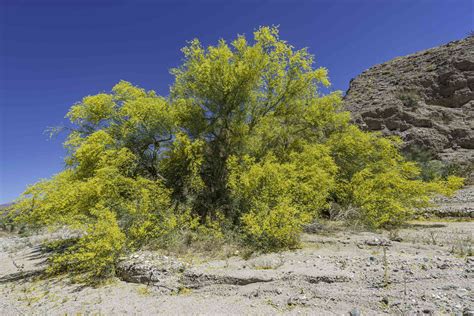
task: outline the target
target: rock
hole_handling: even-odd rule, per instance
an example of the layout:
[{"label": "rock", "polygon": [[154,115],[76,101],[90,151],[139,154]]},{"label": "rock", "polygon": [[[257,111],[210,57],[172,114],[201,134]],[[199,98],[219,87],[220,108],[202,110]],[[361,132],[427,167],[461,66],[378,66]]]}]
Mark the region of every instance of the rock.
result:
[{"label": "rock", "polygon": [[248,294],[250,295],[247,297],[252,298],[256,298],[260,296],[260,290],[258,289],[256,290],[255,290]]},{"label": "rock", "polygon": [[324,228],[324,226],[317,221],[315,221],[311,223],[306,225],[303,227],[303,231],[306,233],[313,234],[321,232]]},{"label": "rock", "polygon": [[385,63],[374,66],[353,79],[344,99],[344,107],[353,113],[353,121],[364,129],[380,131],[384,134],[400,136],[404,141],[404,148],[423,148],[432,152],[436,158],[446,162],[472,166],[474,159],[474,37],[470,37],[403,57],[399,57]]},{"label": "rock", "polygon": [[444,269],[448,269],[450,266],[449,264],[445,263],[438,265],[438,268],[444,270]]},{"label": "rock", "polygon": [[466,308],[463,310],[463,314],[461,315],[466,316],[474,316],[474,309]]},{"label": "rock", "polygon": [[264,269],[262,270],[271,269],[276,269],[283,265],[285,261],[280,257],[275,256],[277,255],[266,255],[268,256],[254,258],[254,259],[250,260],[249,263],[254,269]]},{"label": "rock", "polygon": [[288,305],[306,305],[308,302],[308,298],[304,295],[296,295],[298,296],[293,296],[288,299],[287,302]]},{"label": "rock", "polygon": [[403,240],[403,238],[399,236],[393,236],[395,237],[391,237],[390,240],[393,241],[398,242],[402,242]]},{"label": "rock", "polygon": [[186,265],[176,259],[162,256],[152,252],[143,251],[134,254],[122,260],[117,266],[117,276],[121,279],[128,282],[147,284],[153,285],[170,292],[176,291],[180,288],[178,274],[186,270]]},{"label": "rock", "polygon": [[353,309],[349,312],[349,315],[351,316],[359,316],[361,315],[359,309],[355,308]]},{"label": "rock", "polygon": [[428,209],[430,215],[431,214],[440,217],[469,217],[474,218],[474,185],[468,185],[462,189],[457,191],[454,196],[447,198],[449,197],[438,196],[433,200],[437,206]]},{"label": "rock", "polygon": [[392,244],[390,240],[381,238],[374,238],[372,239],[366,240],[364,243],[369,246],[391,246],[391,244]]}]

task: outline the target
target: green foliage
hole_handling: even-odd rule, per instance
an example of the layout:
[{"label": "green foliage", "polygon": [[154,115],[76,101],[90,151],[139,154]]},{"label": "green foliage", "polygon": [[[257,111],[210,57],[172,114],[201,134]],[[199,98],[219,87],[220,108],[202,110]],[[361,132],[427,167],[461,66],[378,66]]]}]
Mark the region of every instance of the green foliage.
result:
[{"label": "green foliage", "polygon": [[264,251],[272,251],[280,249],[293,248],[299,245],[299,235],[301,232],[301,226],[309,222],[311,218],[307,214],[303,213],[296,208],[292,206],[290,202],[286,201],[282,201],[271,209],[269,209],[264,206],[254,208],[250,212],[243,215],[242,220],[244,226],[243,228],[253,246]]},{"label": "green foliage", "polygon": [[383,227],[391,228],[399,226],[413,215],[412,211],[416,208],[427,207],[431,205],[429,197],[435,194],[443,194],[448,195],[458,188],[462,185],[462,178],[450,177],[445,181],[424,182],[416,179],[419,173],[418,169],[414,164],[408,163],[402,163],[400,165],[381,171],[370,168],[365,169],[354,177],[350,184],[352,189],[353,199],[352,203],[360,209],[359,219],[369,226],[374,228]]},{"label": "green foliage", "polygon": [[334,178],[337,168],[330,156],[328,148],[321,145],[306,145],[301,152],[295,152],[291,153],[288,161],[278,161],[272,153],[258,163],[252,158],[244,156],[241,162],[234,156],[229,159],[230,176],[228,182],[235,205],[235,213],[242,214],[243,229],[251,243],[260,249],[268,250],[297,247],[302,227],[314,218],[322,208],[327,207],[327,199],[335,184]]},{"label": "green foliage", "polygon": [[262,27],[256,31],[252,43],[242,35],[229,44],[222,40],[215,46],[205,47],[196,39],[183,49],[184,63],[171,71],[176,78],[168,98],[121,81],[109,92],[86,97],[72,107],[67,115],[72,124],[65,145],[68,152],[65,171],[29,187],[16,204],[12,213],[18,222],[55,227],[66,226],[80,232],[78,238],[62,245],[51,258],[50,272],[66,271],[80,274],[89,281],[112,275],[119,255],[143,246],[176,247],[177,243],[191,244],[198,243],[212,247],[234,235],[256,249],[266,251],[297,247],[302,227],[337,202],[342,209],[355,208],[359,222],[374,227],[397,225],[408,218],[412,209],[426,204],[434,193],[450,193],[462,184],[458,178],[425,182],[419,178],[419,168],[405,160],[398,150],[399,140],[361,131],[349,123],[349,114],[341,110],[341,92],[320,95],[319,86],[328,86],[327,69],[314,67],[314,57],[305,49],[298,50],[279,38],[278,28]]},{"label": "green foliage", "polygon": [[406,161],[398,149],[401,140],[394,138],[384,138],[376,133],[364,132],[351,125],[345,132],[333,134],[329,142],[333,156],[339,169],[336,189],[333,196],[334,200],[345,208],[351,207],[357,209],[356,219],[373,228],[393,226],[399,225],[409,218],[415,208],[426,207],[430,205],[430,197],[436,194],[450,195],[463,184],[462,179],[457,177],[448,177],[447,179],[428,182],[420,180],[420,169],[415,163]]},{"label": "green foliage", "polygon": [[78,280],[92,281],[93,282],[101,278],[114,275],[114,267],[125,245],[126,238],[119,226],[113,212],[103,207],[98,207],[90,211],[98,217],[96,222],[88,227],[84,235],[75,243],[62,252],[53,255],[50,259],[51,264],[48,270],[51,273],[56,273],[64,271],[79,275]]},{"label": "green foliage", "polygon": [[77,144],[77,149],[68,157],[71,167],[48,180],[42,181],[29,188],[15,206],[17,213],[16,220],[33,224],[52,226],[65,225],[73,229],[82,231],[83,235],[78,241],[52,257],[50,272],[85,272],[91,280],[111,275],[117,258],[125,248],[134,249],[154,238],[159,238],[173,229],[175,224],[171,210],[170,191],[163,185],[162,180],[147,179],[136,174],[139,169],[136,157],[126,148],[114,149],[114,141],[105,131],[100,130],[82,138]]},{"label": "green foliage", "polygon": [[418,106],[418,103],[420,98],[416,92],[412,91],[406,91],[408,92],[403,92],[399,93],[397,97],[401,101],[403,105],[407,107],[414,108]]},{"label": "green foliage", "polygon": [[[279,38],[277,28],[262,27],[255,32],[253,46],[242,35],[228,45],[223,39],[217,45],[204,48],[198,40],[193,40],[183,51],[185,58],[182,66],[171,71],[175,76],[175,83],[171,90],[171,100],[177,107],[180,128],[194,141],[201,140],[203,144],[203,157],[200,170],[200,176],[205,187],[195,196],[193,208],[203,219],[210,215],[213,219],[217,211],[222,210],[228,216],[238,216],[228,206],[232,203],[227,184],[228,173],[227,160],[234,155],[240,157],[247,154],[261,158],[270,150],[287,155],[292,150],[286,150],[288,146],[301,146],[301,140],[310,128],[319,128],[322,134],[326,126],[319,126],[321,121],[311,123],[310,119],[330,113],[334,116],[334,105],[329,101],[339,100],[339,94],[333,94],[327,97],[325,107],[312,113],[305,111],[310,107],[315,108],[325,102],[318,100],[317,89],[318,84],[328,85],[327,72],[324,68],[313,69],[313,58],[305,49],[297,50]],[[194,190],[180,188],[181,192],[189,192]]]},{"label": "green foliage", "polygon": [[419,178],[425,181],[430,181],[442,179],[446,180],[450,176],[462,177],[471,174],[474,169],[474,165],[466,163],[464,165],[453,162],[449,163],[438,160],[431,150],[420,146],[411,146],[404,149],[403,153],[406,159],[412,161],[416,162],[420,169],[420,173]]}]

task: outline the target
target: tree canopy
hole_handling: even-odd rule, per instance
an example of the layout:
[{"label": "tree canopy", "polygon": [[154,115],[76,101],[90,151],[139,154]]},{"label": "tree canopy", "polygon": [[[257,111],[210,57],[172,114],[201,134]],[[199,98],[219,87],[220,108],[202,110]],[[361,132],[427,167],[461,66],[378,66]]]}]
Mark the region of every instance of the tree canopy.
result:
[{"label": "tree canopy", "polygon": [[121,80],[110,92],[88,96],[72,106],[67,115],[72,127],[65,144],[68,153],[65,170],[28,188],[13,208],[16,220],[36,225],[66,226],[83,232],[64,250],[51,258],[51,270],[85,273],[93,278],[110,275],[120,255],[149,243],[164,247],[172,238],[186,230],[193,230],[201,234],[237,234],[243,243],[265,251],[297,247],[302,226],[319,216],[325,216],[336,204],[341,213],[351,208],[350,219],[374,228],[399,225],[409,218],[415,208],[427,206],[432,194],[450,194],[463,183],[461,178],[452,177],[425,182],[420,179],[418,165],[404,159],[398,150],[400,140],[362,131],[350,123],[350,115],[341,109],[341,92],[321,94],[320,86],[329,87],[328,70],[314,67],[314,57],[305,49],[296,49],[280,38],[277,27],[262,27],[255,31],[252,42],[241,36],[229,43],[221,39],[216,46],[205,47],[195,38],[183,49],[184,59],[181,66],[171,70],[175,79],[168,96],[160,96]]}]

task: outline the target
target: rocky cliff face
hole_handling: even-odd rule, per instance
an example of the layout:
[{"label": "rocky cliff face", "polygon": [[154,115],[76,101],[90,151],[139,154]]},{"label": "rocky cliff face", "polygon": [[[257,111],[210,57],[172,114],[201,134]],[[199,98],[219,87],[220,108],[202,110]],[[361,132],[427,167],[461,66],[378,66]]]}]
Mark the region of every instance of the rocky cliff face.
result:
[{"label": "rocky cliff face", "polygon": [[405,142],[405,149],[414,146],[430,149],[440,160],[471,165],[474,161],[474,35],[465,39],[403,57],[399,57],[383,64],[377,65],[367,70],[351,81],[344,103],[346,108],[353,113],[353,120],[365,129],[382,132],[387,135],[399,135]]}]

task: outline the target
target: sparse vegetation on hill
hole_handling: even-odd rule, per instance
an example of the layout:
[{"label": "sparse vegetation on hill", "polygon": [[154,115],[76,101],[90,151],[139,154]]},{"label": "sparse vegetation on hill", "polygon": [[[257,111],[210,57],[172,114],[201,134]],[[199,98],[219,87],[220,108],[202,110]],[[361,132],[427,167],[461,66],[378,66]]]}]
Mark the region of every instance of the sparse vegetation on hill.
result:
[{"label": "sparse vegetation on hill", "polygon": [[314,60],[306,49],[297,50],[279,37],[277,28],[263,27],[256,31],[252,43],[242,35],[229,44],[222,40],[215,46],[204,47],[196,39],[183,49],[184,63],[171,71],[176,80],[166,98],[121,80],[110,92],[89,96],[72,106],[67,116],[73,127],[65,143],[68,154],[64,171],[29,188],[14,206],[15,220],[36,225],[67,226],[84,233],[51,257],[51,271],[79,273],[89,281],[112,275],[119,256],[128,251],[151,245],[165,248],[178,240],[189,242],[201,238],[225,239],[231,237],[263,252],[297,247],[302,227],[336,203],[341,210],[352,208],[350,219],[374,228],[398,226],[409,218],[415,208],[427,206],[431,196],[438,193],[449,194],[462,185],[462,179],[455,177],[435,178],[428,182],[419,179],[420,169],[416,164],[405,160],[398,150],[400,141],[395,138],[384,138],[376,133],[364,132],[349,123],[349,114],[340,110],[341,97],[338,91],[324,96],[317,91],[320,85],[329,86],[326,68],[314,68]]},{"label": "sparse vegetation on hill", "polygon": [[460,173],[472,181],[474,164],[474,134],[471,123],[474,119],[471,109],[474,99],[473,71],[474,67],[474,37],[471,36],[406,56],[399,57],[372,67],[359,75],[351,81],[349,89],[344,98],[344,108],[351,111],[354,120],[363,130],[378,131],[386,135],[399,136],[403,141],[403,151],[413,156],[419,155],[420,151],[429,151],[423,155],[429,154],[429,163],[423,162],[423,177],[431,177],[430,173]]}]

